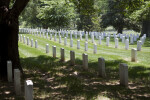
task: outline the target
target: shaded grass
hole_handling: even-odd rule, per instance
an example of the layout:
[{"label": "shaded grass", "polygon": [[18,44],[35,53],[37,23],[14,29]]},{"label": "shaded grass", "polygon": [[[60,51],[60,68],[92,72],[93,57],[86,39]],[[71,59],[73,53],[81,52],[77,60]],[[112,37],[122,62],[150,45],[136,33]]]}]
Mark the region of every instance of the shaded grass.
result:
[{"label": "shaded grass", "polygon": [[[77,99],[83,100],[85,99],[90,100],[94,100],[100,95],[105,96],[112,99],[135,99],[142,99],[146,100],[150,99],[149,85],[148,72],[146,75],[145,72],[146,70],[150,70],[150,69],[146,69],[141,66],[140,66],[129,68],[129,88],[125,88],[119,85],[118,64],[121,62],[126,62],[122,60],[108,61],[106,63],[106,70],[107,76],[106,78],[102,78],[98,76],[95,72],[87,71],[84,70],[81,65],[76,64],[75,66],[70,66],[70,62],[60,62],[59,59],[55,59],[51,57],[45,56],[39,56],[37,57],[21,58],[21,62],[24,67],[26,74],[26,78],[32,79],[34,83],[34,90],[35,100],[42,99],[66,99],[64,100]],[[96,66],[96,62],[89,62],[89,65]],[[78,59],[75,61],[81,63],[82,61]],[[37,66],[35,67],[32,66]],[[135,79],[137,78],[138,80]],[[137,80],[135,81],[132,80]]]}]

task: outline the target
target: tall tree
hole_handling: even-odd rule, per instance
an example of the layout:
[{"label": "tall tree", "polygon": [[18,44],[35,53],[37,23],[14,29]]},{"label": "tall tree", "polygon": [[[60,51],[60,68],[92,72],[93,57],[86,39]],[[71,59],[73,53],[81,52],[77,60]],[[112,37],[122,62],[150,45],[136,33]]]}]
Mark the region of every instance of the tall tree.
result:
[{"label": "tall tree", "polygon": [[65,0],[41,0],[41,6],[40,4],[39,14],[37,16],[41,21],[43,27],[46,28],[51,27],[49,28],[54,28],[59,30],[60,28],[64,28],[69,26],[71,20],[74,16],[74,12],[73,14],[74,10],[73,7],[70,7],[74,4],[70,2],[67,3]]},{"label": "tall tree", "polygon": [[141,23],[142,28],[141,31],[141,37],[144,33],[145,34],[149,37],[150,37],[150,1],[148,0],[133,0],[131,1],[129,3],[129,1],[125,3],[127,5],[124,5],[128,11],[128,14],[125,15],[129,16],[132,20],[138,21],[137,22]]},{"label": "tall tree", "polygon": [[150,27],[149,29],[150,25],[150,1],[148,0],[123,0],[119,1],[121,0],[115,0],[121,4],[117,6],[120,8],[125,8],[124,16],[131,18],[131,20],[139,23],[139,24],[142,28],[140,29],[141,33],[141,37],[143,34],[147,34],[148,37],[150,37]]},{"label": "tall tree", "polygon": [[94,4],[95,0],[69,0],[74,3],[77,14],[79,14],[79,19],[77,21],[77,26],[78,30],[83,30],[84,29],[86,31],[92,31],[92,29],[94,25],[94,23],[92,21],[93,18],[96,17],[96,9],[94,8]]},{"label": "tall tree", "polygon": [[[0,78],[2,79],[6,79],[7,75],[7,61],[10,60],[12,61],[12,65],[13,69],[15,68],[19,68],[23,73],[23,71],[21,67],[19,59],[18,42],[19,24],[18,20],[19,16],[27,4],[29,0],[0,0],[0,35],[1,33],[0,40]],[[10,6],[11,4],[11,2],[13,2],[12,6]]]},{"label": "tall tree", "polygon": [[41,25],[41,22],[37,17],[38,12],[39,14],[39,10],[40,0],[30,0],[27,5],[25,11],[24,9],[19,18],[19,25],[23,27],[28,27],[26,26],[31,27],[35,27],[33,28],[38,27],[42,26]]},{"label": "tall tree", "polygon": [[[101,25],[104,29],[105,28],[109,26],[112,26],[116,29],[118,33],[122,33],[123,29],[123,28],[132,29],[136,31],[140,32],[140,26],[136,23],[131,20],[126,15],[125,17],[126,10],[126,6],[123,5],[123,2],[119,2],[119,0],[107,0],[108,2],[108,8],[106,14],[105,14],[101,17],[102,19]],[[123,0],[121,1],[125,1],[127,0]]]}]

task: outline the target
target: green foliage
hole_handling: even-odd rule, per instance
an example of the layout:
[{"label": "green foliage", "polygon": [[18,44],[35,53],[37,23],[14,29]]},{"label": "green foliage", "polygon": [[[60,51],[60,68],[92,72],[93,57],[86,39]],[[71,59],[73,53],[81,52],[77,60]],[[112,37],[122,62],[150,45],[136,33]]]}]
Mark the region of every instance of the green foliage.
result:
[{"label": "green foliage", "polygon": [[43,2],[41,3],[42,5],[39,9],[39,14],[36,16],[42,21],[42,25],[46,28],[48,28],[49,27],[58,29],[66,27],[70,24],[70,20],[74,17],[74,13],[72,12],[74,12],[72,7],[68,7],[72,5],[71,3],[67,3],[63,0],[43,0],[45,1],[40,0]]},{"label": "green foliage", "polygon": [[[125,16],[126,11],[126,7],[121,5],[125,4],[122,2],[118,2],[117,0],[113,0],[113,1],[108,0],[108,9],[106,14],[105,14],[101,17],[102,19],[101,25],[104,29],[105,28],[109,26],[113,26],[118,32],[118,33],[122,33],[123,28],[132,29],[139,32],[140,31],[140,27],[137,23],[132,21],[129,17]],[[121,0],[123,1],[125,0]]]},{"label": "green foliage", "polygon": [[[140,32],[141,30],[143,20],[149,20],[150,16],[150,1],[148,0],[31,0],[28,5],[26,9],[22,14],[20,17],[20,24],[24,27],[36,27],[51,28],[58,29],[59,31],[60,28],[75,29],[87,31],[100,31],[104,28],[111,26],[112,26],[121,33],[124,28],[135,30],[135,31]],[[14,0],[11,0],[12,5]]]},{"label": "green foliage", "polygon": [[9,8],[12,8],[15,1],[16,0],[10,0]]},{"label": "green foliage", "polygon": [[88,31],[89,33],[89,31],[98,30],[98,32],[100,28],[99,25],[100,27],[98,20],[99,22],[98,12],[99,14],[99,9],[96,5],[95,7],[95,0],[69,0],[74,3],[76,11],[78,15],[77,18],[78,16],[77,21],[77,29],[79,30],[83,30],[84,28],[84,31]]},{"label": "green foliage", "polygon": [[33,27],[39,27],[40,25],[40,20],[36,17],[39,12],[38,9],[39,1],[37,0],[30,0],[30,1],[27,6],[26,8],[22,13],[19,20],[21,22],[19,23],[23,25],[23,27],[28,27],[26,26]]},{"label": "green foliage", "polygon": [[138,10],[136,10],[132,13],[131,13],[129,17],[134,20],[136,21],[149,20],[150,20],[150,1],[147,1],[143,3],[144,4],[140,6]]}]

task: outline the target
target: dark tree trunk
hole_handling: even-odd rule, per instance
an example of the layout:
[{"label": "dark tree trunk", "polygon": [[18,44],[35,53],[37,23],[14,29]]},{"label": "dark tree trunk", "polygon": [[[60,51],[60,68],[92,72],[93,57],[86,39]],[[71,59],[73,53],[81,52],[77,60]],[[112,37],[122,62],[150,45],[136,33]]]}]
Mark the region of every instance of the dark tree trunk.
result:
[{"label": "dark tree trunk", "polygon": [[150,37],[150,20],[143,20],[142,27],[141,36],[143,36],[143,34],[146,34],[147,37]]},{"label": "dark tree trunk", "polygon": [[117,32],[117,33],[121,33],[122,35],[123,27],[118,27]]},{"label": "dark tree trunk", "polygon": [[[23,73],[22,67],[21,69],[19,58],[18,43],[18,22],[17,23],[13,23],[10,25],[9,25],[6,23],[1,23],[0,26],[0,33],[2,33],[0,39],[0,49],[1,47],[0,54],[0,67],[1,65],[0,70],[0,76],[6,78],[7,76],[7,66],[6,68],[7,64],[7,61],[10,60],[12,61],[13,70],[15,68],[19,68]],[[18,19],[19,18],[14,18],[16,19],[12,19],[18,21]]]},{"label": "dark tree trunk", "polygon": [[[6,80],[7,78],[7,61],[10,60],[12,61],[12,69],[17,68],[19,68],[22,73],[23,73],[22,67],[20,65],[19,55],[18,46],[18,39],[19,25],[18,18],[20,14],[25,7],[27,3],[30,0],[16,0],[12,8],[13,9],[9,9],[10,0],[0,0],[0,35],[1,33],[0,40],[0,79],[2,79]],[[13,73],[13,70],[12,71]]]}]

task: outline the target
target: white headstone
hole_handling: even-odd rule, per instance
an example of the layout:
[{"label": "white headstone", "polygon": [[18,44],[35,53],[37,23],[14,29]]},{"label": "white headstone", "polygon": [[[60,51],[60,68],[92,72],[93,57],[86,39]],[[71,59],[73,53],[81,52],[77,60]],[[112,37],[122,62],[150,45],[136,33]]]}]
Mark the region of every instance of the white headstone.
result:
[{"label": "white headstone", "polygon": [[99,36],[99,45],[101,45],[101,36]]},{"label": "white headstone", "polygon": [[75,33],[75,37],[77,40],[77,33]]},{"label": "white headstone", "polygon": [[11,61],[7,61],[7,72],[8,82],[12,82],[13,81],[12,76],[12,62]]},{"label": "white headstone", "polygon": [[16,95],[21,95],[21,85],[20,74],[20,70],[18,69],[14,69],[14,86],[15,90],[14,88]]},{"label": "white headstone", "polygon": [[104,39],[104,35],[102,34],[101,33],[102,41]]},{"label": "white headstone", "polygon": [[41,36],[41,31],[40,33],[40,38]]},{"label": "white headstone", "polygon": [[23,38],[23,42],[25,45],[25,35]]},{"label": "white headstone", "polygon": [[65,61],[65,52],[64,48],[61,48],[60,51],[61,57],[61,61]]},{"label": "white headstone", "polygon": [[109,46],[109,37],[107,37],[106,40],[106,46]]},{"label": "white headstone", "polygon": [[118,38],[115,38],[115,48],[118,48]]},{"label": "white headstone", "polygon": [[22,35],[20,35],[20,42],[22,42]]},{"label": "white headstone", "polygon": [[56,46],[51,47],[53,48],[53,57],[56,58]]},{"label": "white headstone", "polygon": [[96,54],[97,52],[97,44],[94,44],[94,48],[93,53]]},{"label": "white headstone", "polygon": [[25,83],[25,100],[33,100],[34,99],[33,96],[33,82],[30,80],[26,80]]},{"label": "white headstone", "polygon": [[50,40],[52,40],[52,34],[50,34]]},{"label": "white headstone", "polygon": [[43,38],[45,38],[45,33],[43,31]]},{"label": "white headstone", "polygon": [[131,60],[132,62],[136,62],[137,60],[137,49],[133,48],[132,50],[131,48]]},{"label": "white headstone", "polygon": [[98,72],[101,77],[106,77],[105,68],[105,59],[103,58],[98,58]]},{"label": "white headstone", "polygon": [[142,43],[142,41],[137,41],[137,51],[141,51]]},{"label": "white headstone", "polygon": [[36,39],[35,42],[35,48],[38,48],[38,43]]},{"label": "white headstone", "polygon": [[74,51],[70,51],[70,63],[71,65],[75,65],[75,52]]},{"label": "white headstone", "polygon": [[31,39],[31,47],[33,47],[33,39]]},{"label": "white headstone", "polygon": [[92,43],[94,43],[94,35],[92,35]]},{"label": "white headstone", "polygon": [[54,39],[54,41],[57,41],[57,34],[55,34]]},{"label": "white headstone", "polygon": [[126,39],[125,44],[125,49],[128,50],[129,48],[129,41],[130,40]]},{"label": "white headstone", "polygon": [[146,38],[143,36],[142,38],[141,36],[142,46],[144,43]]},{"label": "white headstone", "polygon": [[133,38],[134,38],[134,41],[137,41],[137,36],[135,34]]},{"label": "white headstone", "polygon": [[48,33],[46,33],[46,37],[48,40]]},{"label": "white headstone", "polygon": [[27,45],[29,45],[29,37],[27,37]]},{"label": "white headstone", "polygon": [[133,36],[131,36],[130,39],[130,44],[133,44]]},{"label": "white headstone", "polygon": [[86,71],[88,68],[88,55],[84,53],[82,55],[83,63],[83,67]]},{"label": "white headstone", "polygon": [[46,44],[46,53],[49,53],[49,44]]},{"label": "white headstone", "polygon": [[72,39],[72,33],[70,33],[70,39]]},{"label": "white headstone", "polygon": [[70,47],[73,47],[73,39],[70,39]]},{"label": "white headstone", "polygon": [[88,51],[88,42],[85,42],[85,51]]},{"label": "white headstone", "polygon": [[38,34],[38,30],[37,32],[37,36],[40,36]]},{"label": "white headstone", "polygon": [[125,37],[127,37],[128,40],[129,38],[129,34]]},{"label": "white headstone", "polygon": [[66,47],[67,43],[67,38],[65,36],[64,40],[64,44]]},{"label": "white headstone", "polygon": [[80,40],[77,40],[77,49],[80,49]]},{"label": "white headstone", "polygon": [[122,43],[125,43],[125,36],[122,36]]},{"label": "white headstone", "polygon": [[80,40],[82,40],[82,34],[80,34]]},{"label": "white headstone", "polygon": [[88,41],[88,32],[85,36],[85,40]]},{"label": "white headstone", "polygon": [[59,36],[59,43],[63,42],[61,40],[61,36]]},{"label": "white headstone", "polygon": [[122,39],[122,34],[120,34],[120,39]]},{"label": "white headstone", "polygon": [[119,66],[119,71],[120,81],[120,85],[126,86],[127,88],[128,84],[128,68],[127,64],[121,63]]},{"label": "white headstone", "polygon": [[68,32],[66,32],[66,37],[68,37]]}]

